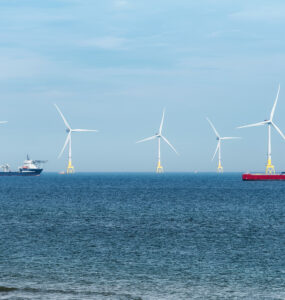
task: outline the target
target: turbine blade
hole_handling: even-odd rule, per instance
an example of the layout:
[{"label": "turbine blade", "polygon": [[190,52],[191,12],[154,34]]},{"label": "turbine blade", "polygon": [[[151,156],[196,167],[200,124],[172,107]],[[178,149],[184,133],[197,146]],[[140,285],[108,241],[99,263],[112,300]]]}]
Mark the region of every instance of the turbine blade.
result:
[{"label": "turbine blade", "polygon": [[212,162],[215,157],[220,146],[220,139],[217,144],[217,145],[216,149],[212,158]]},{"label": "turbine blade", "polygon": [[165,109],[163,109],[163,113],[161,122],[159,130],[159,134],[161,134],[164,121]]},{"label": "turbine blade", "polygon": [[277,103],[279,96],[280,88],[280,84],[279,84],[276,98],[271,112],[270,119],[272,122],[275,111]]},{"label": "turbine blade", "polygon": [[238,139],[241,139],[241,137],[223,137],[219,139],[224,140]]},{"label": "turbine blade", "polygon": [[153,137],[146,138],[142,140],[137,141],[136,143],[140,143],[143,142],[154,139],[158,136],[151,136]]},{"label": "turbine blade", "polygon": [[252,127],[265,125],[266,124],[270,122],[268,121],[264,121],[262,122],[257,123],[241,126],[237,127],[238,129],[243,128]]},{"label": "turbine blade", "polygon": [[165,137],[161,135],[161,137],[172,149],[178,156],[179,154],[176,150],[171,144]]},{"label": "turbine blade", "polygon": [[206,118],[210,125],[214,131],[217,137],[220,138],[220,136],[213,124],[210,120],[209,118]]},{"label": "turbine blade", "polygon": [[56,108],[61,116],[65,124],[68,129],[72,129],[71,128],[64,116],[57,105],[55,104],[54,104]]},{"label": "turbine blade", "polygon": [[281,130],[278,128],[276,124],[272,122],[273,123],[271,123],[276,130],[282,137],[284,140],[285,138],[285,137]]},{"label": "turbine blade", "polygon": [[8,122],[9,121],[0,121],[0,124],[4,124]]},{"label": "turbine blade", "polygon": [[70,131],[75,132],[98,132],[98,130],[94,130],[84,129],[73,129]]},{"label": "turbine blade", "polygon": [[64,144],[64,145],[58,157],[59,158],[60,158],[64,151],[70,139],[71,133],[72,132],[69,132]]}]

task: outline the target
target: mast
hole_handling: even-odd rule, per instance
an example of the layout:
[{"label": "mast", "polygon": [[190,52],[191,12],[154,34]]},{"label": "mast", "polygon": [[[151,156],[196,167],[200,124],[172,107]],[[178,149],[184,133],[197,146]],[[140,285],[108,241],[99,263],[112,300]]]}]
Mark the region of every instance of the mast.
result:
[{"label": "mast", "polygon": [[69,142],[69,146],[68,159],[68,163],[67,172],[68,174],[73,173],[74,173],[74,166],[72,164],[72,152],[71,139],[71,135],[70,133]]},{"label": "mast", "polygon": [[163,173],[163,166],[162,168],[160,160],[161,158],[161,145],[160,136],[158,136],[158,161],[157,168],[156,172],[159,173]]},{"label": "mast", "polygon": [[275,169],[273,165],[272,165],[271,148],[271,123],[268,123],[268,154],[267,152],[268,159],[266,167],[266,174],[275,174]]},{"label": "mast", "polygon": [[222,173],[223,172],[223,168],[221,164],[221,140],[219,138],[219,144],[218,148],[219,146],[218,155],[218,167],[217,169],[218,173]]}]

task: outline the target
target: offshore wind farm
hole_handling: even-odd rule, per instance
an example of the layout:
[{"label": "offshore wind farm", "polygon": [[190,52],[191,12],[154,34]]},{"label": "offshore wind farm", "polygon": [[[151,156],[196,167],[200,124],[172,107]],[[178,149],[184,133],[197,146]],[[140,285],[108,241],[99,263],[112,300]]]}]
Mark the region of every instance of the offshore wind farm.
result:
[{"label": "offshore wind farm", "polygon": [[[277,93],[269,119],[261,122],[243,126],[237,127],[240,128],[254,127],[258,126],[267,125],[268,127],[268,142],[267,163],[265,173],[266,175],[260,174],[259,178],[255,173],[253,178],[247,173],[242,175],[243,180],[281,180],[285,179],[285,176],[282,174],[278,174],[274,177],[275,176],[264,176],[267,175],[275,175],[275,169],[272,164],[271,151],[271,126],[281,135],[284,141],[285,136],[277,125],[273,121],[274,116],[278,100],[280,91],[280,86],[279,84]],[[71,137],[72,132],[97,132],[97,130],[89,129],[72,129],[66,119],[57,105],[55,103],[55,106],[61,117],[66,127],[67,137],[65,141],[64,145],[59,155],[60,158],[68,144],[68,164],[66,173],[70,174],[74,173],[74,168],[72,164],[72,160]],[[178,156],[178,153],[174,147],[164,135],[162,135],[162,131],[164,123],[165,113],[165,109],[163,109],[162,117],[158,131],[155,135],[138,141],[135,143],[140,143],[152,140],[157,140],[158,152],[158,157],[156,169],[156,173],[163,173],[164,169],[161,162],[161,141],[164,141]],[[240,137],[223,137],[219,134],[217,130],[209,118],[206,118],[216,136],[217,144],[212,160],[218,155],[218,162],[217,173],[223,173],[224,169],[222,165],[222,158],[221,149],[223,141],[228,140],[240,139]]]},{"label": "offshore wind farm", "polygon": [[0,299],[11,300],[215,300],[236,300],[285,299],[285,204],[285,95],[284,90],[285,50],[285,0],[168,1],[164,0],[83,0],[1,0],[0,5],[0,121],[0,133]]},{"label": "offshore wind farm", "polygon": [[[273,121],[274,116],[280,92],[280,85],[279,83],[277,94],[269,118],[261,122],[237,127],[238,129],[243,128],[263,126],[268,126],[268,140],[267,163],[265,171],[265,174],[259,173],[260,174],[254,173],[252,177],[251,174],[247,172],[242,175],[242,180],[285,180],[285,172],[276,174],[274,165],[272,163],[271,131],[273,127],[285,141],[285,136],[279,127]],[[72,163],[72,134],[80,132],[98,132],[98,130],[92,129],[73,129],[70,125],[60,109],[55,103],[54,105],[65,125],[67,137],[66,138],[63,146],[58,156],[59,159],[63,154],[66,148],[68,147],[68,160],[66,172],[62,172],[59,174],[71,174],[75,173],[75,169]],[[158,152],[157,160],[156,173],[163,173],[164,169],[161,162],[161,141],[163,141],[178,155],[177,151],[169,141],[162,133],[165,116],[165,109],[163,109],[162,117],[158,131],[152,136],[137,141],[136,143],[140,143],[153,140],[157,140],[157,154]],[[7,163],[2,165],[3,171],[0,175],[20,175],[24,174],[29,176],[38,175],[44,170],[37,164],[47,161],[41,161],[37,160],[33,161],[27,158],[26,162],[30,161],[29,168],[27,163],[24,163],[24,167],[20,167],[18,172],[11,172],[10,167]],[[234,136],[225,137],[221,136],[210,119],[206,118],[216,137],[217,145],[211,161],[213,161],[217,154],[218,160],[217,173],[223,173],[224,169],[222,163],[222,143],[226,140],[230,140],[241,139],[241,137],[232,137]],[[7,123],[7,121],[1,121],[0,124]],[[200,145],[194,144],[198,147]]]}]

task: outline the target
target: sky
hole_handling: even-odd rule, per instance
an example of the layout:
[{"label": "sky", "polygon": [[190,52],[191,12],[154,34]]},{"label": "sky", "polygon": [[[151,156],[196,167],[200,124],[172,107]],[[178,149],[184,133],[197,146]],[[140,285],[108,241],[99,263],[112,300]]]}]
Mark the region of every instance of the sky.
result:
[{"label": "sky", "polygon": [[[0,120],[8,120],[0,128],[1,145],[0,152],[0,162],[10,164],[13,169],[21,165],[27,153],[34,159],[47,159],[46,171],[63,171],[67,164],[67,151],[61,158],[57,158],[66,138],[65,126],[53,104],[58,105],[73,128],[99,129],[99,133],[78,133],[73,135],[73,162],[76,171],[111,172],[151,172],[155,170],[157,159],[157,144],[155,140],[136,145],[137,140],[151,136],[158,131],[163,107],[166,111],[163,133],[179,153],[179,157],[166,145],[162,144],[162,164],[166,172],[216,171],[217,161],[211,161],[216,145],[215,135],[206,120],[208,116],[222,136],[241,136],[242,140],[226,141],[222,146],[222,156],[224,171],[261,171],[265,169],[267,149],[267,127],[236,129],[237,126],[261,121],[268,118],[280,83],[281,89],[274,119],[277,125],[285,132],[285,55],[284,51],[285,1],[238,0],[101,0],[0,0]],[[272,162],[279,171],[285,170],[285,142],[277,132],[272,133]]]}]

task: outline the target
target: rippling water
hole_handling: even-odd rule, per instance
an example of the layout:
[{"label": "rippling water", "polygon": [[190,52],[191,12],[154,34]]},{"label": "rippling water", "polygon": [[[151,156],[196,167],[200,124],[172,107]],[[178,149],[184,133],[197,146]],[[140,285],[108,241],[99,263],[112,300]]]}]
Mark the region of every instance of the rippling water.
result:
[{"label": "rippling water", "polygon": [[285,299],[285,182],[241,182],[241,174],[163,174],[78,174],[71,176],[44,173],[41,177],[27,178],[0,178],[0,299],[228,299]]}]

